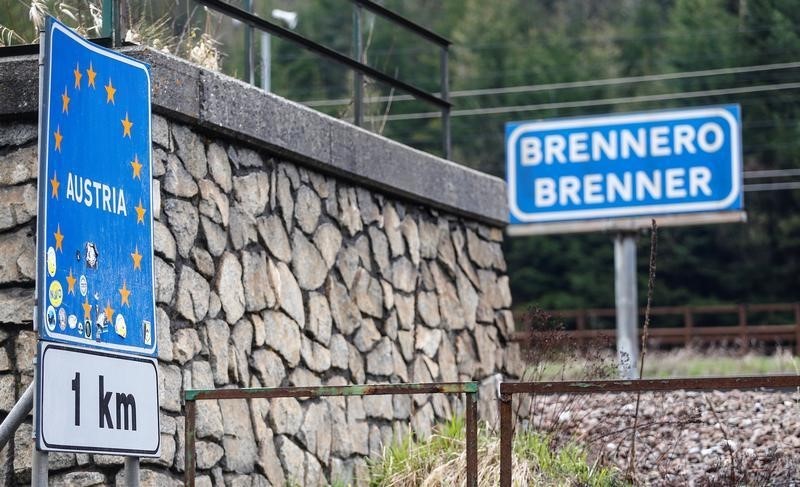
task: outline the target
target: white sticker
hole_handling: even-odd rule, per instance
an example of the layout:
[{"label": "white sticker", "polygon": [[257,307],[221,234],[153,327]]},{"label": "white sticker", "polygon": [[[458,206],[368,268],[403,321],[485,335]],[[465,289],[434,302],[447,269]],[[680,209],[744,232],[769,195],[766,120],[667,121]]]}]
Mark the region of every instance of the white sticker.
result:
[{"label": "white sticker", "polygon": [[70,329],[75,329],[78,323],[78,321],[76,315],[72,314],[70,314],[67,319],[68,325]]},{"label": "white sticker", "polygon": [[47,253],[46,262],[47,260],[47,268],[49,276],[51,277],[55,276],[56,270],[56,254],[55,250],[52,246],[48,248]]},{"label": "white sticker", "polygon": [[124,339],[127,333],[126,324],[124,318],[122,314],[117,314],[115,320],[115,332]]},{"label": "white sticker", "polygon": [[85,275],[81,275],[79,281],[79,288],[81,295],[85,297],[87,295],[88,289],[88,284]]}]

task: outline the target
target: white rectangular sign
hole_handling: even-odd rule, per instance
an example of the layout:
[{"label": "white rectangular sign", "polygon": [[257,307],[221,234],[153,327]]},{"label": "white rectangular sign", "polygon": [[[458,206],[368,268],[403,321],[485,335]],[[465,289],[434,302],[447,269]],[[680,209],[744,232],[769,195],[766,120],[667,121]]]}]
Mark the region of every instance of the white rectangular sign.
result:
[{"label": "white rectangular sign", "polygon": [[135,456],[160,456],[160,437],[157,364],[154,359],[137,356],[124,356],[101,351],[82,349],[59,344],[39,342],[39,391],[37,409],[38,434],[37,442],[39,449],[47,451],[63,451]]}]

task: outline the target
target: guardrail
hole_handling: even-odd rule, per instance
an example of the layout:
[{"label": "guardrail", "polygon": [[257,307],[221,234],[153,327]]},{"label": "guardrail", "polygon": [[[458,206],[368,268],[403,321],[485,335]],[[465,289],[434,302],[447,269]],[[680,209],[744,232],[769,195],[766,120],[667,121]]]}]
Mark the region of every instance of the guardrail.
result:
[{"label": "guardrail", "polygon": [[464,394],[466,415],[466,453],[467,487],[477,487],[477,402],[478,384],[474,382],[457,382],[455,383],[414,383],[335,386],[258,388],[197,390],[192,389],[184,391],[185,410],[185,486],[194,487],[196,466],[194,457],[195,441],[196,401],[202,400],[249,399],[262,398],[266,399],[292,397],[299,398],[319,398],[329,396],[342,396],[399,395],[433,394],[437,393],[448,394]]},{"label": "guardrail", "polygon": [[[751,340],[763,341],[772,340],[779,342],[794,343],[796,352],[800,351],[800,303],[775,303],[767,304],[712,305],[700,306],[665,307],[652,307],[650,313],[652,317],[674,316],[684,322],[678,327],[661,327],[651,324],[648,333],[650,341],[668,345],[687,345],[695,341],[709,342],[726,339],[739,340],[744,349],[748,348]],[[586,309],[555,311],[549,312],[557,319],[574,323],[575,329],[566,329],[562,331],[580,344],[597,339],[615,339],[616,330],[612,328],[598,328],[589,326],[594,322],[604,319],[614,322],[616,310],[612,309]],[[792,316],[792,323],[776,324],[753,324],[751,314],[783,313]],[[718,326],[706,324],[698,325],[698,317],[703,316],[716,315],[717,319],[722,315],[732,315],[737,324]],[[523,342],[535,340],[538,330],[516,332],[512,338],[516,341]],[[521,324],[523,316],[516,316],[516,321]],[[644,307],[640,311],[640,316],[644,316]]]},{"label": "guardrail", "polygon": [[605,380],[540,382],[502,382],[499,387],[500,445],[500,487],[508,487],[512,486],[512,450],[514,432],[512,402],[514,394],[590,394],[605,393],[628,393],[687,390],[698,391],[765,389],[792,389],[800,387],[800,375],[775,375],[771,376],[747,376],[680,379]]}]

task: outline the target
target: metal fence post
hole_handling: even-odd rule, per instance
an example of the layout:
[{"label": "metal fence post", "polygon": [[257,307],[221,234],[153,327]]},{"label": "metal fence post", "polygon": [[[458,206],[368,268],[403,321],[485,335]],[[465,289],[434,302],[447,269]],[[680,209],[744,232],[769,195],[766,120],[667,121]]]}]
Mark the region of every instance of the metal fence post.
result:
[{"label": "metal fence post", "polygon": [[195,442],[195,429],[196,401],[188,399],[185,402],[185,436],[184,440],[185,458],[185,485],[188,487],[194,487],[195,483],[195,460],[194,456]]},{"label": "metal fence post", "polygon": [[477,436],[477,392],[470,392],[465,394],[466,408],[466,443],[467,487],[477,487],[478,481]]},{"label": "metal fence post", "polygon": [[512,406],[512,395],[501,392],[504,385],[500,383],[501,393],[499,399],[500,427],[500,487],[511,487],[513,462],[512,461],[513,429]]},{"label": "metal fence post", "polygon": [[[253,42],[252,38],[253,32],[253,27],[247,23],[245,26],[244,39],[246,56],[245,63],[245,71],[244,76],[251,85],[255,85],[255,71],[254,66],[255,64]],[[252,0],[245,0],[245,9],[248,13],[252,13],[253,9],[253,5]]]},{"label": "metal fence post", "polygon": [[[448,59],[449,53],[447,45],[441,48],[440,71],[441,97],[444,101],[449,102],[449,70]],[[450,107],[447,106],[442,109],[442,134],[443,152],[444,158],[449,160],[451,157],[451,141],[450,118]]]},{"label": "metal fence post", "polygon": [[[354,122],[356,126],[363,126],[364,110],[363,111],[364,97],[364,75],[357,69],[354,73]],[[364,61],[363,43],[361,28],[361,20],[362,8],[358,3],[353,3],[353,53],[359,63]]]}]

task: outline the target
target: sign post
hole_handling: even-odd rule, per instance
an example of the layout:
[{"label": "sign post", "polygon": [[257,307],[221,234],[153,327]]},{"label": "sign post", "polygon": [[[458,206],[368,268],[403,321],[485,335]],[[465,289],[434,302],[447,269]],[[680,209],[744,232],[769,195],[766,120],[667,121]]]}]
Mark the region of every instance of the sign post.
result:
[{"label": "sign post", "polygon": [[510,216],[509,235],[534,235],[604,231],[614,233],[615,283],[617,318],[617,342],[621,374],[626,377],[636,377],[638,310],[636,286],[636,231],[650,227],[651,218],[658,219],[660,227],[745,221],[742,190],[742,153],[740,108],[737,104],[700,108],[580,118],[510,123],[506,125],[506,162]]},{"label": "sign post", "polygon": [[[37,452],[62,451],[126,456],[126,477],[136,480],[139,456],[159,456],[160,441],[153,260],[150,72],[146,64],[93,44],[50,17],[41,41],[39,151],[39,176],[35,326],[39,336],[36,372],[35,431]],[[34,483],[42,481],[35,468]],[[42,467],[46,484],[46,456]]]}]

